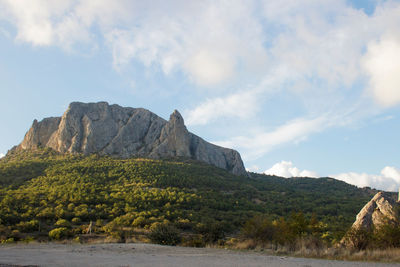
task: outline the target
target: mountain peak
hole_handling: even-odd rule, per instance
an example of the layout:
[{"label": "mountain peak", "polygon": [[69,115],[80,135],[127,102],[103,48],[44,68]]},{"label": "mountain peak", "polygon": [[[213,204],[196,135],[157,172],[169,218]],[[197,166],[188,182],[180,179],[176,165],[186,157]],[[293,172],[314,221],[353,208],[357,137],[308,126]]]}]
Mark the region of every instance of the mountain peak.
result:
[{"label": "mountain peak", "polygon": [[127,108],[116,105],[110,105],[106,102],[90,103],[72,102],[62,117],[46,118],[39,122],[34,123],[19,146],[20,149],[34,149],[38,147],[49,147],[61,153],[78,153],[89,154],[96,153],[124,158],[137,157],[144,157],[158,159],[174,157],[185,157],[205,162],[227,170],[238,175],[247,175],[239,153],[234,150],[217,146],[207,142],[201,138],[187,131],[182,115],[176,110],[172,113],[168,122],[155,114],[143,108]]},{"label": "mountain peak", "polygon": [[179,111],[175,109],[171,115],[170,116],[169,122],[172,122],[176,124],[183,124],[184,126],[184,120],[182,116],[179,112]]}]

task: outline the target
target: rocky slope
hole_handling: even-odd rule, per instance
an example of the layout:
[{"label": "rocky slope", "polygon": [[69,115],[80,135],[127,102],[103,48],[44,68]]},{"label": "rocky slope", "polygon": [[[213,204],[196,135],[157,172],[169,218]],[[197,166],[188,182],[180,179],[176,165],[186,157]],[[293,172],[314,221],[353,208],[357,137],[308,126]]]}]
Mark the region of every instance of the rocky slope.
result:
[{"label": "rocky slope", "polygon": [[156,159],[175,157],[185,157],[205,162],[227,170],[237,175],[247,175],[239,153],[234,150],[216,146],[189,132],[185,126],[184,121],[179,112],[175,110],[171,115],[168,122],[147,110],[140,108],[127,108],[116,105],[110,105],[105,102],[89,103],[72,102],[62,117],[56,117],[46,118],[39,122],[35,120],[32,126],[26,134],[24,139],[17,149],[34,149],[38,147],[49,147],[61,153],[82,153],[87,154],[96,153],[124,158],[135,157],[144,157]]},{"label": "rocky slope", "polygon": [[383,224],[389,222],[395,222],[399,219],[397,213],[398,204],[389,193],[383,192],[379,192],[366,204],[358,214],[352,228],[359,228],[361,227],[368,228],[372,226],[378,227]]}]

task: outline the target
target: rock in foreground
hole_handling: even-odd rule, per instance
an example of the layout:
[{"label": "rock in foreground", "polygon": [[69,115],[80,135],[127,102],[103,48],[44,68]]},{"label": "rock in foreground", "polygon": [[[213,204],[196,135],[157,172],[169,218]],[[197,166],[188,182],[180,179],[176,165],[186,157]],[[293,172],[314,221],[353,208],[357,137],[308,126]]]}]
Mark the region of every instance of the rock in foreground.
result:
[{"label": "rock in foreground", "polygon": [[377,227],[386,223],[394,222],[398,221],[396,210],[398,205],[395,201],[390,194],[383,192],[379,192],[366,204],[358,214],[352,228],[358,228],[365,227],[363,228]]},{"label": "rock in foreground", "polygon": [[49,147],[61,153],[78,153],[89,154],[96,153],[124,158],[135,157],[143,157],[157,159],[176,157],[185,157],[205,162],[227,170],[236,175],[247,175],[239,153],[234,150],[217,146],[207,142],[188,131],[179,112],[175,110],[171,115],[168,122],[148,110],[140,108],[127,108],[116,105],[110,105],[106,102],[88,103],[72,102],[62,117],[56,117],[46,118],[39,122],[35,120],[32,126],[26,134],[24,139],[17,149],[34,149],[40,147]]}]

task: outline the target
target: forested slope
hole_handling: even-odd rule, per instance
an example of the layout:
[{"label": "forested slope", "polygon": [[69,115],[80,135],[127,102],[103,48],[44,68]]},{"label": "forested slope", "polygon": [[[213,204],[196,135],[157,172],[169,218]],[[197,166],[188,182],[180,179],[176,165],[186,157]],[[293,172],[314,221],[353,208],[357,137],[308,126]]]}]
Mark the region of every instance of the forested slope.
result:
[{"label": "forested slope", "polygon": [[218,168],[200,162],[182,159],[159,160],[139,159],[118,159],[94,155],[90,156],[59,154],[49,149],[15,152],[0,160],[0,239],[5,240],[10,238],[19,239],[29,236],[48,236],[49,231],[62,228],[68,230],[68,237],[80,234],[86,229],[89,222],[93,221],[99,233],[110,234],[117,229],[149,228],[156,223],[169,222],[182,231],[205,235],[211,233],[215,234],[215,239],[238,234],[244,223],[256,215],[263,215],[273,219],[288,217],[294,212],[302,212],[308,219],[313,215],[319,220],[327,224],[327,230],[333,236],[340,236],[350,226],[359,210],[373,195],[375,191],[362,189],[331,178],[297,178],[289,179],[252,173],[249,177],[240,177]]}]

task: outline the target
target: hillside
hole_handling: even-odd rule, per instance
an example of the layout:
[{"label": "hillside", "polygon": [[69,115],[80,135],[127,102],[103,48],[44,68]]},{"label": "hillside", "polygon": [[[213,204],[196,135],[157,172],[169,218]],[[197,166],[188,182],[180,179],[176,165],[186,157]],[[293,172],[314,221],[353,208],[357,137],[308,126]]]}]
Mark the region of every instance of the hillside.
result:
[{"label": "hillside", "polygon": [[227,171],[201,162],[183,159],[157,160],[136,158],[128,159],[120,159],[95,155],[85,156],[78,154],[60,154],[50,149],[42,149],[33,151],[21,151],[10,153],[0,161],[0,239],[4,240],[11,237],[18,239],[31,235],[38,236],[47,236],[49,231],[58,227],[68,228],[73,235],[82,233],[91,220],[95,223],[98,230],[111,235],[116,228],[149,228],[153,223],[169,221],[183,231],[201,234],[215,234],[217,239],[225,235],[236,235],[245,222],[256,215],[265,215],[273,219],[281,216],[288,217],[293,212],[302,211],[309,219],[313,214],[320,220],[328,225],[328,231],[336,238],[340,237],[352,223],[356,215],[365,203],[369,201],[374,192],[362,189],[331,178],[297,178],[289,179],[252,173],[249,177],[236,176]]}]

